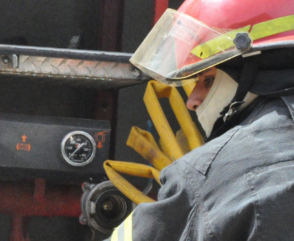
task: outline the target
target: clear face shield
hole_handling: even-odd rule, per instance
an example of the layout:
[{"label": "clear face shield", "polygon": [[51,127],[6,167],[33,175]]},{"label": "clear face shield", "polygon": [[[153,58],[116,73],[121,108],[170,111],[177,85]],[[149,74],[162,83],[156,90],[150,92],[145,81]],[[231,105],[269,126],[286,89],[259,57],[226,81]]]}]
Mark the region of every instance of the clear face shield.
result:
[{"label": "clear face shield", "polygon": [[[213,29],[198,21],[190,16],[168,8],[161,18],[134,54],[130,60],[134,65],[153,78],[166,84],[177,86],[196,80],[192,76],[200,72],[218,64],[242,54],[249,49],[248,48],[242,49],[237,48],[234,42],[237,34],[249,32],[250,26],[235,30],[219,30]],[[248,40],[241,39],[241,43]],[[251,45],[251,41],[249,38],[249,48]]]}]

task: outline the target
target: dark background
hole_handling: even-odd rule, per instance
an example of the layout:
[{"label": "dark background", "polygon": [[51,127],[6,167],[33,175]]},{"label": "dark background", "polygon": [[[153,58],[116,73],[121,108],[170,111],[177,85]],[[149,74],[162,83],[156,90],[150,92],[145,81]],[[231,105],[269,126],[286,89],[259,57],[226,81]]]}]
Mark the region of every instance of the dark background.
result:
[{"label": "dark background", "polygon": [[[72,37],[78,35],[82,38],[78,49],[126,52],[133,53],[153,26],[154,10],[155,6],[153,0],[65,0],[2,0],[0,11],[0,44],[11,44],[44,47],[67,48]],[[94,119],[105,119],[111,122],[113,135],[110,158],[121,160],[146,163],[139,155],[125,145],[130,130],[133,125],[146,129],[146,123],[149,117],[142,100],[146,84],[126,87],[121,89],[103,90],[84,88],[76,88],[65,85],[53,86],[47,81],[45,85],[41,79],[33,79],[29,78],[0,76],[0,112],[17,113],[32,115],[53,116]],[[76,241],[89,240],[90,236],[89,229],[79,224],[77,218],[59,217],[50,218],[46,217],[29,217],[27,230],[31,241],[45,241],[50,240],[67,241]],[[0,215],[0,241],[9,241],[10,228],[10,216]],[[178,8],[182,2],[181,0],[169,0],[169,7]],[[132,179],[137,186],[144,187],[146,180]],[[167,109],[167,115],[174,117],[171,112]],[[177,124],[172,124],[174,129],[178,128]],[[169,106],[165,102],[163,106]],[[6,198],[1,196],[2,200]]]}]

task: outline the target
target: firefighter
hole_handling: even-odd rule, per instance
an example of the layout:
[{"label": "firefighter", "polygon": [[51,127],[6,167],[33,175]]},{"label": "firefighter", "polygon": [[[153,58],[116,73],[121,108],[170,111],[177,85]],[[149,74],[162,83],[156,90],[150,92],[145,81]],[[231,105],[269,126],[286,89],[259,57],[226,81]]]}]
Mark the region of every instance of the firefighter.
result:
[{"label": "firefighter", "polygon": [[198,82],[186,104],[188,108],[196,111],[198,119],[197,127],[201,130],[206,143],[187,154],[162,171],[161,176],[162,187],[159,191],[157,202],[140,204],[128,218],[116,230],[109,240],[130,241],[180,241],[208,241],[212,240],[227,241],[291,241],[294,236],[294,70],[294,2],[289,0],[185,0],[178,11],[167,10],[133,56],[131,62],[149,75],[161,82],[176,86],[186,83],[196,78]]}]

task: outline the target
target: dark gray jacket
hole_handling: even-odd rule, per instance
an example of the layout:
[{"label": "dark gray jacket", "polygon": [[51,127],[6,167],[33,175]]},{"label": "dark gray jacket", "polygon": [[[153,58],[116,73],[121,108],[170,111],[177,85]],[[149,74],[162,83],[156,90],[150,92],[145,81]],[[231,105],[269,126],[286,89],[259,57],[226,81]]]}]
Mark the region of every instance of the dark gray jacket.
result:
[{"label": "dark gray jacket", "polygon": [[193,240],[204,241],[289,241],[294,240],[294,126],[293,122],[294,110],[294,96],[289,96],[281,99],[276,99],[257,106],[247,119],[221,136],[194,150],[165,169],[161,173],[162,186],[159,193],[158,202],[150,204],[140,204],[133,213],[133,221],[132,240],[165,241]]},{"label": "dark gray jacket", "polygon": [[221,136],[194,150],[165,169],[161,173],[162,186],[160,190],[157,202],[140,204],[133,213],[114,233],[110,240],[115,241],[224,241],[294,241],[294,99],[294,95],[260,103],[254,110],[241,124],[234,127]]}]

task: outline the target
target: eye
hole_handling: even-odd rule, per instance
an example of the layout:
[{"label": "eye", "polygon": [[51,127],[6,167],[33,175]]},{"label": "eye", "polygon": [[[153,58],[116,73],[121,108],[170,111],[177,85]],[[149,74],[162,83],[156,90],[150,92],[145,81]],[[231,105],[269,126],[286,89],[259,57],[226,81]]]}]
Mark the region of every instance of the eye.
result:
[{"label": "eye", "polygon": [[207,76],[207,78],[206,76],[204,80],[205,84],[206,89],[207,88],[211,88],[212,85],[214,81],[215,77],[213,76]]}]

